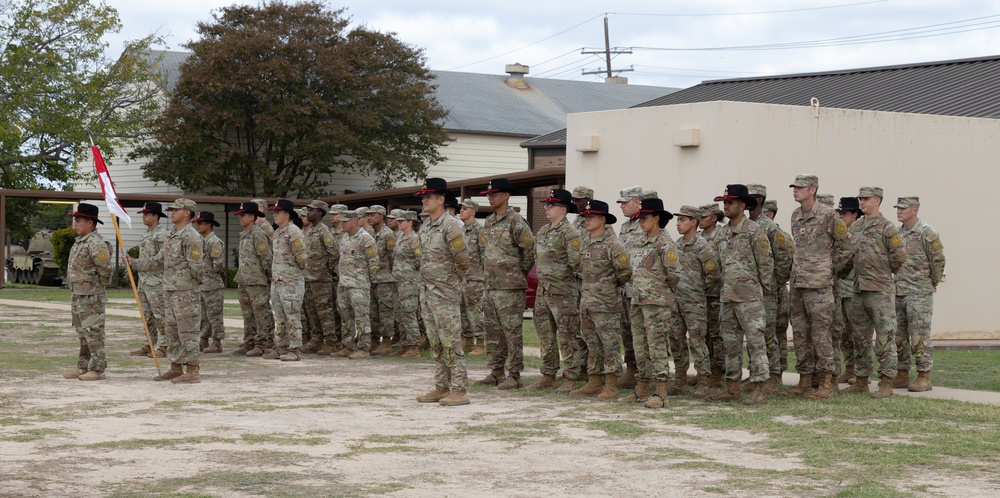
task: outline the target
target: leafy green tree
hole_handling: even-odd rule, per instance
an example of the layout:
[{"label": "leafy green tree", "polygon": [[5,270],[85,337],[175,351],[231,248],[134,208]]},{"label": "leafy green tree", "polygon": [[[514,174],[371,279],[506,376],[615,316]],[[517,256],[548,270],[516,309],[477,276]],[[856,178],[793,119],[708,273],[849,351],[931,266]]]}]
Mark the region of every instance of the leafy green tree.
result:
[{"label": "leafy green tree", "polygon": [[380,33],[362,26],[350,29],[342,10],[331,10],[317,2],[287,4],[276,0],[256,6],[231,5],[214,14],[212,22],[198,24],[199,39],[186,45],[193,53],[181,67],[181,76],[164,114],[155,122],[152,141],[133,155],[153,158],[144,168],[146,178],[176,185],[187,191],[244,196],[285,196],[314,197],[327,194],[330,173],[345,172],[369,176],[379,188],[401,179],[414,179],[425,175],[427,166],[443,159],[438,150],[449,138],[441,126],[446,113],[433,97],[432,76],[421,51],[398,40],[393,33]]}]

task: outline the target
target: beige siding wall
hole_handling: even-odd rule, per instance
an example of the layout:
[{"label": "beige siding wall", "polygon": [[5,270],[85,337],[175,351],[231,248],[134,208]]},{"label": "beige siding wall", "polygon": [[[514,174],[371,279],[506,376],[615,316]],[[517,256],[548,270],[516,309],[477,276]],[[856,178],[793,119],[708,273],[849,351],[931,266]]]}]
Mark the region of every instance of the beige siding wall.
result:
[{"label": "beige siding wall", "polygon": [[[656,189],[670,210],[710,202],[730,183],[764,183],[779,206],[778,223],[787,230],[794,203],[788,185],[797,173],[816,173],[820,178],[820,192],[840,197],[857,195],[859,186],[874,185],[885,189],[882,213],[895,223],[895,198],[904,195],[920,195],[922,206],[919,216],[940,231],[948,260],[947,279],[936,292],[932,334],[939,338],[1000,338],[1000,309],[995,305],[992,292],[1000,276],[1000,268],[989,254],[1000,239],[981,226],[988,221],[987,199],[994,197],[997,180],[995,162],[1000,153],[1000,120],[849,110],[725,102],[712,102],[570,115],[568,121],[567,184],[593,186],[597,198],[614,204],[619,189],[637,184]],[[700,128],[700,147],[674,147],[673,133],[686,128]],[[599,136],[599,152],[584,153],[576,151],[590,134]],[[676,237],[673,222],[667,228]]]}]

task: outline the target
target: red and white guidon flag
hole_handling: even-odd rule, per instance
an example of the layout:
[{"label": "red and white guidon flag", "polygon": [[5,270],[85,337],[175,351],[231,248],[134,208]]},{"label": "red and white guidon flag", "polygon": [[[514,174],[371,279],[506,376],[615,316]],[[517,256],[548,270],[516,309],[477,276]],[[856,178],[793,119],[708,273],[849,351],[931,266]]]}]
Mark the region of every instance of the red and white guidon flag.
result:
[{"label": "red and white guidon flag", "polygon": [[123,221],[131,229],[131,219],[119,202],[109,172],[98,147],[95,144],[92,148],[95,161],[95,169],[98,176],[107,207],[109,211]]}]

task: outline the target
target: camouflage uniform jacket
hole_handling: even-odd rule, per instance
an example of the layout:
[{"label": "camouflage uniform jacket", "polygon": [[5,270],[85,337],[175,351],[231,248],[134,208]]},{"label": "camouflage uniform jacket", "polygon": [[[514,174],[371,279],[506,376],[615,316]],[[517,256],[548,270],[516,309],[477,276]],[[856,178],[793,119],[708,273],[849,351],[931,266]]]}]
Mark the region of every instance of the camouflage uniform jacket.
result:
[{"label": "camouflage uniform jacket", "polygon": [[662,231],[655,235],[644,234],[643,238],[638,241],[634,248],[629,251],[633,275],[631,281],[633,289],[632,302],[642,305],[650,305],[669,306],[673,304],[674,297],[680,278],[679,257],[677,248],[667,234]]},{"label": "camouflage uniform jacket", "polygon": [[465,242],[463,225],[461,221],[445,212],[436,219],[432,219],[422,225],[419,231],[420,249],[420,272],[423,283],[431,282],[451,287],[457,287],[465,276],[469,265],[470,252]]},{"label": "camouflage uniform jacket", "polygon": [[483,258],[485,251],[486,241],[485,232],[482,226],[474,220],[466,225],[465,223],[464,230],[465,242],[469,249],[469,265],[465,280],[468,281],[484,281],[485,277]]},{"label": "camouflage uniform jacket", "polygon": [[911,228],[900,227],[900,234],[905,243],[907,257],[905,262],[896,275],[896,285],[897,295],[916,295],[933,293],[943,277],[945,266],[945,258],[939,234],[929,225],[918,219]]},{"label": "camouflage uniform jacket", "polygon": [[234,280],[241,286],[269,285],[271,276],[272,249],[268,236],[256,225],[241,231],[238,250],[238,269]]},{"label": "camouflage uniform jacket", "polygon": [[778,285],[784,285],[789,280],[793,263],[793,259],[795,248],[792,242],[782,230],[778,226],[775,222],[766,216],[761,215],[755,223],[766,233],[771,247],[774,269],[771,282],[772,292],[777,292]]},{"label": "camouflage uniform jacket", "polygon": [[629,254],[621,243],[611,237],[612,232],[606,231],[595,237],[588,234],[583,237],[581,255],[581,271],[582,281],[580,309],[608,313],[621,311],[620,289],[632,278]]},{"label": "camouflage uniform jacket", "polygon": [[204,291],[222,289],[227,286],[222,276],[226,274],[225,262],[225,246],[222,240],[213,232],[207,237],[203,237],[203,250],[202,248],[204,274],[200,288]]},{"label": "camouflage uniform jacket", "polygon": [[764,295],[772,292],[770,278],[773,271],[773,260],[771,256],[770,244],[763,230],[745,216],[735,227],[728,224],[718,227],[719,255],[723,279],[721,302],[739,302],[762,301]]},{"label": "camouflage uniform jacket", "polygon": [[263,217],[259,217],[255,222],[256,225],[268,239],[269,242],[273,236],[274,230],[273,226]]},{"label": "camouflage uniform jacket", "polygon": [[716,259],[716,264],[719,268],[720,278],[714,285],[710,285],[706,282],[707,287],[706,296],[715,297],[720,297],[722,288],[721,269],[719,265],[719,246],[718,241],[719,228],[718,226],[710,233],[702,231],[699,235],[708,242]]},{"label": "camouflage uniform jacket", "polygon": [[630,251],[641,242],[645,235],[640,226],[638,220],[627,220],[621,226],[619,235],[619,239],[623,246],[629,251]]},{"label": "camouflage uniform jacket", "polygon": [[394,250],[396,243],[396,238],[394,232],[384,224],[375,234],[376,249],[378,254],[379,270],[371,282],[378,283],[394,282],[393,273],[393,266]]},{"label": "camouflage uniform jacket", "polygon": [[394,260],[393,273],[394,281],[401,282],[419,283],[421,279],[420,267],[421,253],[420,239],[416,232],[412,232],[407,234],[401,232],[400,238],[398,239],[394,249]]},{"label": "camouflage uniform jacket", "polygon": [[534,264],[535,253],[533,236],[530,227],[524,219],[512,209],[508,209],[500,216],[493,212],[486,220],[484,230],[486,237],[486,242],[483,260],[486,277],[485,282],[488,289],[527,289],[526,277]]},{"label": "camouflage uniform jacket", "polygon": [[328,282],[332,280],[339,261],[339,239],[334,236],[326,225],[319,223],[304,230],[307,252],[307,260],[303,275],[306,282]]},{"label": "camouflage uniform jacket", "polygon": [[139,243],[139,257],[134,264],[134,270],[141,272],[140,287],[146,289],[161,289],[163,282],[163,270],[162,247],[169,232],[167,228],[158,224],[154,229],[147,229]]},{"label": "camouflage uniform jacket", "polygon": [[580,253],[582,241],[578,232],[564,219],[554,228],[548,223],[538,231],[535,245],[538,282],[539,289],[543,290],[546,295],[569,296],[577,296],[579,292],[579,285],[575,276],[579,274],[581,260]]},{"label": "camouflage uniform jacket", "polygon": [[162,252],[164,256],[164,291],[175,291],[199,289],[204,276],[203,261],[203,237],[189,224],[183,228],[173,227],[165,240]]},{"label": "camouflage uniform jacket", "polygon": [[360,228],[352,235],[345,231],[341,237],[340,246],[340,253],[338,269],[339,285],[348,288],[370,288],[372,279],[378,271],[379,267],[375,239],[365,230]]},{"label": "camouflage uniform jacket", "polygon": [[854,292],[871,291],[893,291],[892,274],[898,272],[907,258],[907,250],[896,227],[880,214],[870,219],[866,216],[856,222],[852,228],[856,228],[856,235],[853,239],[854,249],[853,268],[855,273]]},{"label": "camouflage uniform jacket", "polygon": [[335,286],[339,280],[339,275],[338,271],[339,265],[339,250],[340,244],[342,240],[343,234],[345,233],[342,227],[333,226],[328,229],[333,236],[338,250],[338,260],[331,270],[333,280]]},{"label": "camouflage uniform jacket", "polygon": [[97,295],[105,293],[105,288],[113,270],[110,243],[103,239],[95,230],[81,237],[77,238],[71,248],[68,260],[67,277],[72,295]]},{"label": "camouflage uniform jacket", "polygon": [[290,222],[284,226],[279,228],[274,232],[272,240],[272,278],[273,282],[292,283],[304,281],[303,271],[307,262],[307,252],[302,231]]},{"label": "camouflage uniform jacket", "polygon": [[[855,278],[855,273],[849,260],[847,265],[852,267],[846,277],[836,276],[836,284],[834,288],[835,297],[851,297],[853,293],[853,286]],[[851,258],[853,258],[855,241],[858,237],[857,230],[858,225],[855,222],[852,226],[848,227],[848,233],[847,246],[850,252]]]},{"label": "camouflage uniform jacket", "polygon": [[[581,237],[588,233],[585,227],[585,216],[577,215],[573,222],[573,228],[577,230]],[[618,236],[614,231],[613,225],[607,224],[605,227],[612,239],[613,240],[618,240]]]},{"label": "camouflage uniform jacket", "polygon": [[679,251],[680,279],[677,286],[676,297],[683,302],[706,302],[706,297],[712,289],[717,293],[721,285],[721,269],[718,264],[715,251],[710,243],[698,234],[689,241],[682,236],[677,239],[676,244]]},{"label": "camouflage uniform jacket", "polygon": [[847,227],[833,208],[816,202],[811,210],[805,212],[800,206],[793,211],[791,219],[791,229],[796,241],[796,251],[792,270],[791,285],[796,288],[821,288],[833,286],[835,278],[848,262],[851,256],[850,244],[847,233]]}]

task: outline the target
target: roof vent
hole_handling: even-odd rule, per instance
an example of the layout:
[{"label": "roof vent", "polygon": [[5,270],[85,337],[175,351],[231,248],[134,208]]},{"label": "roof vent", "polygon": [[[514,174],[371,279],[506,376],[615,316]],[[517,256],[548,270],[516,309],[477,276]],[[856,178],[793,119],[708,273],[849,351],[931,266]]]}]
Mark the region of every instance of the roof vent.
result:
[{"label": "roof vent", "polygon": [[521,89],[527,89],[528,86],[523,76],[529,73],[529,66],[523,65],[519,63],[515,63],[513,64],[509,64],[505,66],[505,72],[509,75],[505,82],[508,85],[514,88]]}]

